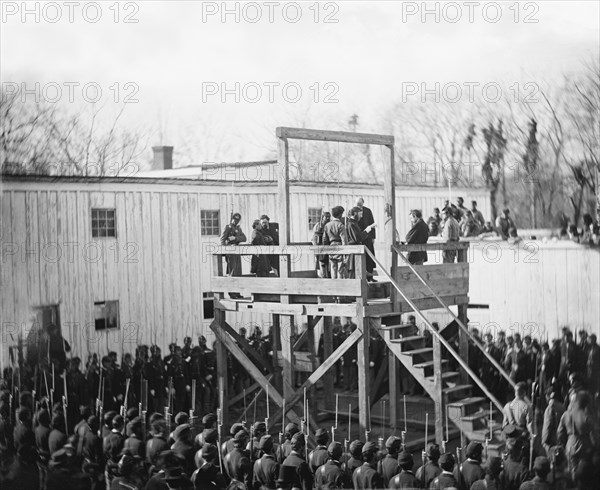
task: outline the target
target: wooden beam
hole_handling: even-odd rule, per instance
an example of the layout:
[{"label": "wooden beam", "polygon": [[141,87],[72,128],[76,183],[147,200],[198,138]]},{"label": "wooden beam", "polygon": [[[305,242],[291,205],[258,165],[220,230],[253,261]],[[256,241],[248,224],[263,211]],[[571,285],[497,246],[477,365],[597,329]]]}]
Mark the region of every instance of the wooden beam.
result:
[{"label": "wooden beam", "polygon": [[[463,329],[459,327],[458,329],[459,337],[459,353],[460,357],[464,360],[467,365],[469,364],[469,340],[468,335]],[[458,305],[458,317],[462,323],[466,326],[467,324],[467,309],[468,305]],[[469,377],[467,372],[463,369],[460,370],[461,376],[461,383],[465,384],[469,383]]]},{"label": "wooden beam", "polygon": [[290,244],[277,246],[273,245],[253,245],[247,244],[235,245],[216,245],[210,249],[213,256],[226,255],[287,255],[296,259],[311,254],[364,254],[364,245],[347,245],[343,246],[307,245],[288,243]]},{"label": "wooden beam", "polygon": [[[227,353],[224,344],[220,341],[218,341],[216,345],[217,363],[217,385],[219,396],[219,407],[221,408],[223,417],[222,421],[225,426],[229,425],[228,391]],[[214,319],[211,324],[211,328],[213,331],[220,330],[222,325],[225,321],[225,312],[221,310],[215,310],[214,315]],[[217,335],[217,341],[219,338]]]},{"label": "wooden beam", "polygon": [[404,252],[430,251],[447,250],[464,250],[468,249],[470,245],[470,241],[464,241],[462,240],[457,242],[445,242],[421,244],[394,244],[397,251]]},{"label": "wooden beam", "polygon": [[[268,378],[248,359],[240,347],[213,321],[211,324],[211,328],[217,338],[237,359],[247,371],[250,376],[263,387],[269,386],[269,396],[279,407],[283,407],[283,397],[270,382]],[[299,417],[290,405],[290,409],[286,405],[286,412],[293,417],[295,422],[299,422]]]},{"label": "wooden beam", "polygon": [[310,336],[310,331],[314,329],[314,328],[319,322],[322,318],[321,316],[313,317],[309,315],[309,319],[307,328],[300,336],[296,341],[293,346],[293,351],[298,350],[307,341]]},{"label": "wooden beam", "polygon": [[290,243],[290,206],[289,183],[289,159],[288,150],[289,152],[288,142],[285,136],[281,136],[277,133],[278,190],[278,202],[277,200],[278,214],[277,219],[279,223],[279,239],[280,245],[285,246]]},{"label": "wooden beam", "polygon": [[282,276],[278,278],[232,277],[211,277],[211,290],[215,292],[239,292],[249,294],[258,293],[288,295],[318,295],[355,296],[361,296],[361,286],[360,282],[352,279],[286,278]]},{"label": "wooden beam", "polygon": [[265,359],[259,356],[255,349],[251,347],[249,343],[245,338],[241,336],[226,322],[222,322],[222,327],[227,333],[233,337],[235,341],[242,346],[245,353],[254,359],[258,363],[266,370],[270,373],[272,373],[272,367],[268,365]]},{"label": "wooden beam", "polygon": [[[443,428],[444,414],[443,391],[442,380],[441,375],[436,375],[434,378],[434,392],[435,396],[433,398],[435,409],[435,431],[436,443],[441,446],[442,442],[444,439]],[[436,336],[432,336],[433,358],[434,365],[433,368],[434,373],[438,374],[442,373],[442,358],[441,345],[439,340]]]},{"label": "wooden beam", "polygon": [[294,360],[291,339],[291,324],[290,317],[281,315],[274,315],[277,319],[277,323],[279,327],[281,343],[281,357],[282,367],[283,389],[283,395],[286,400],[295,392],[293,386],[294,384],[294,368],[293,370]]},{"label": "wooden beam", "polygon": [[[319,366],[293,395],[288,399],[286,396],[286,403],[292,406],[302,398],[304,388],[308,388],[314,384],[333,366],[354,343],[361,339],[364,334],[357,329],[351,333],[337,349],[333,352],[331,356],[326,359],[324,363]],[[274,417],[281,417],[281,410],[278,410]]]},{"label": "wooden beam", "polygon": [[[389,271],[392,277],[396,277],[396,270],[398,261],[397,257],[397,253],[393,247],[396,243],[396,209],[395,186],[395,177],[394,148],[393,143],[389,148],[389,158],[384,159],[384,210],[385,220],[383,224],[383,234],[385,246],[385,250],[390,250],[391,254],[390,270]],[[396,304],[396,291],[392,288],[391,295],[392,304]]]},{"label": "wooden beam", "polygon": [[360,317],[356,317],[357,327],[356,331],[360,331],[363,333],[362,337],[357,343],[357,358],[358,380],[358,397],[360,436],[361,440],[366,430],[370,430],[370,409],[369,398],[370,394],[369,357],[369,341],[370,341],[367,324],[368,318]]},{"label": "wooden beam", "polygon": [[305,140],[326,141],[361,144],[382,145],[394,145],[394,136],[388,135],[339,131],[321,130],[303,128],[277,127],[276,134],[278,138],[301,139]]},{"label": "wooden beam", "polygon": [[[333,352],[333,334],[332,317],[325,317],[323,323],[323,354],[324,359],[328,359]],[[329,410],[332,406],[334,401],[334,382],[335,374],[330,370],[324,374],[324,391],[325,405]]]}]

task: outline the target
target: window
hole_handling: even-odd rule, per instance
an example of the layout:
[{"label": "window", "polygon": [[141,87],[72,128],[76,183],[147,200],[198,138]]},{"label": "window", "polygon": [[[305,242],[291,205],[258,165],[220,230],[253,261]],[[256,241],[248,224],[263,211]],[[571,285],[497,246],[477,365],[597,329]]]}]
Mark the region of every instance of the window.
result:
[{"label": "window", "polygon": [[95,328],[96,330],[117,329],[119,328],[119,301],[106,301],[104,302],[94,302]]},{"label": "window", "polygon": [[220,236],[219,211],[217,210],[201,210],[201,235]]},{"label": "window", "polygon": [[209,319],[214,318],[214,296],[212,292],[209,293],[205,292],[203,294],[203,313],[204,319]]},{"label": "window", "polygon": [[116,237],[116,220],[115,222],[116,213],[116,209],[92,208],[92,237]]},{"label": "window", "polygon": [[308,208],[308,221],[309,231],[312,231],[315,225],[316,224],[320,221],[322,212],[322,208],[314,208],[310,207],[312,208]]}]

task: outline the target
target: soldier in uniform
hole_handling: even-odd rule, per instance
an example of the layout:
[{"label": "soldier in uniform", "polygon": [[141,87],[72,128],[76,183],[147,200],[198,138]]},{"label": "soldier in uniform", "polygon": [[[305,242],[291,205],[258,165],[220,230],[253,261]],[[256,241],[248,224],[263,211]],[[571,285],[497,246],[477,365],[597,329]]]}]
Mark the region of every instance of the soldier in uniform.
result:
[{"label": "soldier in uniform", "polygon": [[175,391],[171,394],[173,397],[173,411],[178,412],[185,409],[186,391],[186,378],[185,367],[183,361],[181,348],[175,344],[171,344],[170,347],[173,346],[172,354],[165,359],[165,371],[166,379],[172,381],[172,389]]},{"label": "soldier in uniform", "polygon": [[260,440],[262,436],[266,434],[266,424],[263,422],[256,422],[254,425],[253,436],[252,440],[247,443],[246,450],[252,462],[254,462],[260,458]]},{"label": "soldier in uniform", "polygon": [[480,442],[472,441],[468,445],[466,451],[467,459],[461,464],[455,468],[454,475],[456,479],[464,489],[465,488],[470,489],[473,483],[484,478],[485,473],[481,466],[481,463],[483,451],[483,446]]},{"label": "soldier in uniform", "polygon": [[196,490],[224,490],[228,484],[225,477],[219,470],[218,455],[218,451],[217,447],[211,444],[205,444],[200,451],[197,452],[195,458],[197,469],[192,475],[191,480]]},{"label": "soldier in uniform", "polygon": [[274,452],[274,443],[271,435],[265,434],[259,440],[258,447],[262,455],[254,464],[253,471],[253,490],[275,490],[276,486],[276,482],[279,474],[279,465],[275,459]]},{"label": "soldier in uniform", "polygon": [[363,461],[362,450],[364,445],[361,441],[355,440],[350,444],[349,449],[350,456],[346,462],[342,466],[343,472],[344,470],[346,476],[346,480],[350,482],[352,481],[353,474],[356,469],[363,465]]},{"label": "soldier in uniform", "polygon": [[501,486],[504,490],[519,490],[522,483],[528,479],[528,469],[522,464],[521,460],[523,452],[523,443],[521,439],[512,439],[506,443],[507,455],[504,463],[502,472],[500,474],[499,479]]},{"label": "soldier in uniform", "polygon": [[387,489],[391,479],[400,472],[400,468],[398,460],[398,457],[401,445],[401,439],[393,435],[386,440],[385,446],[386,444],[387,453],[382,460],[379,461],[378,466],[378,471],[382,476],[384,485]]},{"label": "soldier in uniform", "polygon": [[291,443],[292,451],[285,459],[282,464],[282,466],[293,467],[295,468],[293,486],[303,490],[311,490],[312,488],[313,480],[312,475],[307,463],[304,458],[305,445],[306,445],[305,437],[303,433],[297,432],[291,437]]},{"label": "soldier in uniform", "polygon": [[215,414],[209,413],[204,415],[202,419],[203,429],[201,433],[197,435],[195,439],[195,443],[197,447],[202,448],[206,442],[207,435],[212,434],[216,429],[217,418]]},{"label": "soldier in uniform", "polygon": [[291,440],[294,434],[300,431],[296,423],[288,423],[285,428],[284,433],[284,440],[277,450],[276,454],[277,462],[282,463],[292,451]]},{"label": "soldier in uniform", "polygon": [[166,421],[162,418],[159,418],[151,422],[150,438],[146,444],[146,462],[151,465],[155,465],[157,462],[158,456],[164,451],[168,450]]},{"label": "soldier in uniform", "polygon": [[314,450],[309,453],[308,461],[310,470],[314,475],[318,468],[327,462],[328,458],[328,452],[327,445],[329,441],[329,435],[326,429],[320,428],[315,431],[315,437],[317,445]]},{"label": "soldier in uniform", "polygon": [[421,482],[416,477],[412,470],[414,463],[412,455],[404,450],[399,456],[398,461],[401,471],[390,480],[389,489],[411,489],[422,488]]},{"label": "soldier in uniform", "polygon": [[550,461],[545,457],[538,457],[534,460],[533,469],[535,476],[532,480],[525,482],[521,485],[519,490],[550,490],[551,487],[547,481],[547,477],[550,471]]},{"label": "soldier in uniform", "polygon": [[333,489],[339,489],[348,488],[351,483],[346,480],[344,472],[342,469],[340,460],[343,454],[343,446],[338,442],[332,442],[327,449],[328,459],[326,463],[320,466],[315,473],[315,480],[314,482],[316,490]]},{"label": "soldier in uniform", "polygon": [[441,490],[454,487],[459,489],[458,484],[454,476],[453,471],[456,462],[453,453],[446,453],[441,455],[439,461],[442,472],[434,479],[429,488],[433,490]]},{"label": "soldier in uniform", "polygon": [[[223,460],[234,448],[235,444],[235,437],[238,432],[245,430],[244,425],[240,423],[236,423],[231,426],[230,431],[230,438],[226,441],[222,443],[221,448]],[[228,475],[228,468],[225,466],[224,470]]]},{"label": "soldier in uniform", "polygon": [[362,450],[363,464],[355,470],[352,476],[353,485],[355,490],[366,490],[383,488],[383,480],[376,469],[378,448],[376,444],[369,441],[363,446]]},{"label": "soldier in uniform", "polygon": [[150,412],[162,412],[165,404],[164,364],[161,355],[161,351],[159,347],[154,344],[151,348],[151,360],[147,365],[148,385],[149,393],[148,404]]},{"label": "soldier in uniform", "polygon": [[432,443],[428,445],[426,453],[427,462],[417,470],[416,475],[417,479],[421,482],[423,488],[429,488],[431,483],[437,476],[441,474],[442,470],[439,465],[440,453],[439,445]]},{"label": "soldier in uniform", "polygon": [[551,448],[557,444],[557,429],[562,416],[565,410],[564,405],[558,398],[555,389],[550,388],[547,394],[547,406],[544,412],[541,443],[548,457],[551,457]]},{"label": "soldier in uniform", "polygon": [[233,439],[233,449],[224,457],[223,464],[231,479],[236,481],[246,486],[246,490],[252,488],[252,465],[246,450],[244,449],[247,443],[249,435],[245,429],[237,431]]}]

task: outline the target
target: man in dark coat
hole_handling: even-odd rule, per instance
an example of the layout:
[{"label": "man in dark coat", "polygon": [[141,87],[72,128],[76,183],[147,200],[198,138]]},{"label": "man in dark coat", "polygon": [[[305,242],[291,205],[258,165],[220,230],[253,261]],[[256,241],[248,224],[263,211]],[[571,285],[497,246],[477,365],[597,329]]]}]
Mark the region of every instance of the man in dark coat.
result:
[{"label": "man in dark coat", "polygon": [[184,470],[188,475],[191,474],[195,467],[194,457],[195,455],[191,426],[188,424],[182,424],[176,428],[173,434],[175,441],[171,448],[171,449],[176,456],[185,461]]},{"label": "man in dark coat", "polygon": [[233,449],[225,456],[223,464],[232,480],[235,480],[245,485],[247,490],[248,489],[252,488],[252,465],[245,448],[249,436],[246,430],[242,430],[237,432],[233,438]]},{"label": "man in dark coat", "polygon": [[400,468],[398,460],[398,456],[401,445],[401,439],[392,435],[387,439],[386,444],[387,453],[383,459],[378,463],[378,471],[382,476],[385,488],[387,488],[392,478],[400,472]]},{"label": "man in dark coat", "polygon": [[327,462],[328,458],[328,450],[327,445],[329,441],[329,435],[326,429],[320,428],[316,430],[315,435],[317,445],[314,450],[311,451],[308,458],[309,468],[314,475],[318,468]]},{"label": "man in dark coat", "polygon": [[483,479],[485,475],[485,471],[481,468],[481,462],[483,450],[483,447],[481,443],[472,440],[468,445],[466,451],[467,459],[461,464],[455,468],[454,475],[456,479],[463,486],[461,487],[470,489],[472,484],[476,481]]},{"label": "man in dark coat", "polygon": [[[369,239],[369,233],[375,225],[373,224],[368,226],[363,230],[358,223],[361,211],[359,207],[354,207],[349,211],[345,229],[346,237],[346,245],[366,245]],[[348,255],[346,261],[348,274],[348,278],[356,278],[355,255]],[[366,274],[369,274],[368,269]],[[372,276],[372,269],[370,275]]]},{"label": "man in dark coat", "polygon": [[442,470],[439,465],[440,453],[439,445],[432,443],[428,447],[426,452],[427,462],[417,470],[416,477],[421,483],[423,488],[429,488],[434,479],[441,474]]},{"label": "man in dark coat", "polygon": [[[233,213],[230,223],[226,225],[220,237],[220,244],[224,246],[238,245],[241,243],[246,241],[246,237],[239,224],[241,220],[241,215],[238,213]],[[230,255],[226,257],[227,265],[226,273],[230,276],[240,276],[242,272],[241,256],[237,255]]]},{"label": "man in dark coat", "polygon": [[[406,244],[426,244],[429,236],[429,230],[427,224],[423,221],[421,210],[415,209],[410,211],[410,218],[412,227],[407,234],[405,240]],[[413,265],[423,265],[427,260],[427,251],[422,251],[420,252],[409,252],[407,257],[409,262]]]},{"label": "man in dark coat", "polygon": [[346,462],[342,464],[342,468],[345,473],[346,481],[351,483],[353,474],[356,469],[362,466],[363,462],[362,451],[363,447],[363,443],[359,440],[355,440],[350,444],[349,449],[350,456]]},{"label": "man in dark coat", "polygon": [[[358,221],[358,224],[361,230],[366,231],[368,230],[367,235],[364,241],[364,244],[373,255],[375,255],[374,244],[376,237],[376,226],[372,212],[368,207],[364,206],[364,199],[360,196],[356,201],[356,205],[361,211]],[[375,266],[374,260],[369,256],[367,256],[366,263],[367,275],[369,279],[373,279],[373,273]]]},{"label": "man in dark coat", "polygon": [[226,488],[227,482],[225,477],[219,470],[218,455],[218,451],[217,447],[211,444],[205,444],[202,448],[196,455],[196,462],[198,469],[192,474],[192,482],[196,490],[222,490]]},{"label": "man in dark coat", "polygon": [[551,468],[549,460],[545,457],[537,457],[534,462],[533,469],[535,476],[532,480],[522,483],[519,490],[551,490],[552,486],[546,481]]},{"label": "man in dark coat", "polygon": [[303,433],[298,432],[292,437],[291,442],[292,450],[289,456],[283,461],[282,466],[293,467],[295,468],[294,479],[292,486],[304,490],[312,490],[313,478],[307,463],[304,458],[305,444],[306,446],[305,437]]},{"label": "man in dark coat", "polygon": [[253,472],[253,490],[274,490],[276,487],[276,483],[279,473],[279,465],[275,459],[273,452],[274,447],[273,440],[271,435],[263,435],[260,440],[258,446],[263,455],[254,463]]},{"label": "man in dark coat", "polygon": [[442,472],[434,479],[429,488],[433,490],[442,490],[448,488],[459,488],[458,483],[453,474],[453,470],[456,462],[452,453],[446,453],[441,456],[439,461]]},{"label": "man in dark coat", "polygon": [[383,488],[383,479],[376,469],[377,463],[377,456],[378,448],[376,444],[369,441],[363,446],[362,455],[364,461],[362,466],[358,467],[354,472],[352,478],[353,485],[355,490],[361,490],[378,489]]},{"label": "man in dark coat", "polygon": [[521,439],[514,439],[507,442],[507,447],[508,455],[504,462],[503,469],[500,474],[499,479],[501,486],[504,490],[519,490],[522,483],[528,479],[528,470],[520,461],[523,451],[523,443]]},{"label": "man in dark coat", "polygon": [[421,482],[416,477],[412,470],[414,463],[412,455],[404,450],[399,456],[398,460],[401,472],[390,480],[389,489],[411,489],[422,488]]},{"label": "man in dark coat", "polygon": [[340,460],[343,453],[343,448],[341,444],[337,442],[332,442],[327,449],[329,459],[326,463],[318,468],[315,474],[315,484],[316,490],[349,488],[351,482],[347,481],[341,466]]},{"label": "man in dark coat", "polygon": [[291,422],[286,425],[284,433],[284,441],[278,448],[276,454],[276,458],[279,463],[281,463],[288,457],[292,450],[291,441],[293,435],[300,431],[297,424]]}]

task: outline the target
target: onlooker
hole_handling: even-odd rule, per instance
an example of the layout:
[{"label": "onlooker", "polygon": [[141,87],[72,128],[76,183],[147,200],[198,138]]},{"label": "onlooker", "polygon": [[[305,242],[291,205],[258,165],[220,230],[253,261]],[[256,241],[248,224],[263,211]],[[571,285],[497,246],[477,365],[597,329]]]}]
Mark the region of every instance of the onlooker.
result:
[{"label": "onlooker", "polygon": [[511,228],[514,228],[516,234],[516,226],[510,215],[510,209],[504,208],[501,215],[496,218],[496,223],[495,223],[497,231],[503,240],[508,240],[510,233]]},{"label": "onlooker", "polygon": [[480,228],[483,228],[485,224],[485,220],[482,213],[481,213],[477,207],[477,203],[474,199],[471,203],[472,204],[471,211],[473,217],[478,224],[479,224]]},{"label": "onlooker", "polygon": [[[407,234],[405,239],[407,244],[426,244],[429,236],[429,231],[427,226],[423,220],[421,210],[415,209],[410,211],[410,218],[412,225],[412,227]],[[418,251],[414,252],[409,252],[407,258],[410,264],[417,265],[423,265],[428,260],[426,251]]]},{"label": "onlooker", "polygon": [[[453,218],[450,208],[446,207],[443,212],[444,218],[442,236],[443,240],[447,242],[458,242],[460,233],[458,222]],[[457,250],[443,250],[443,263],[453,263],[457,255]]]}]

